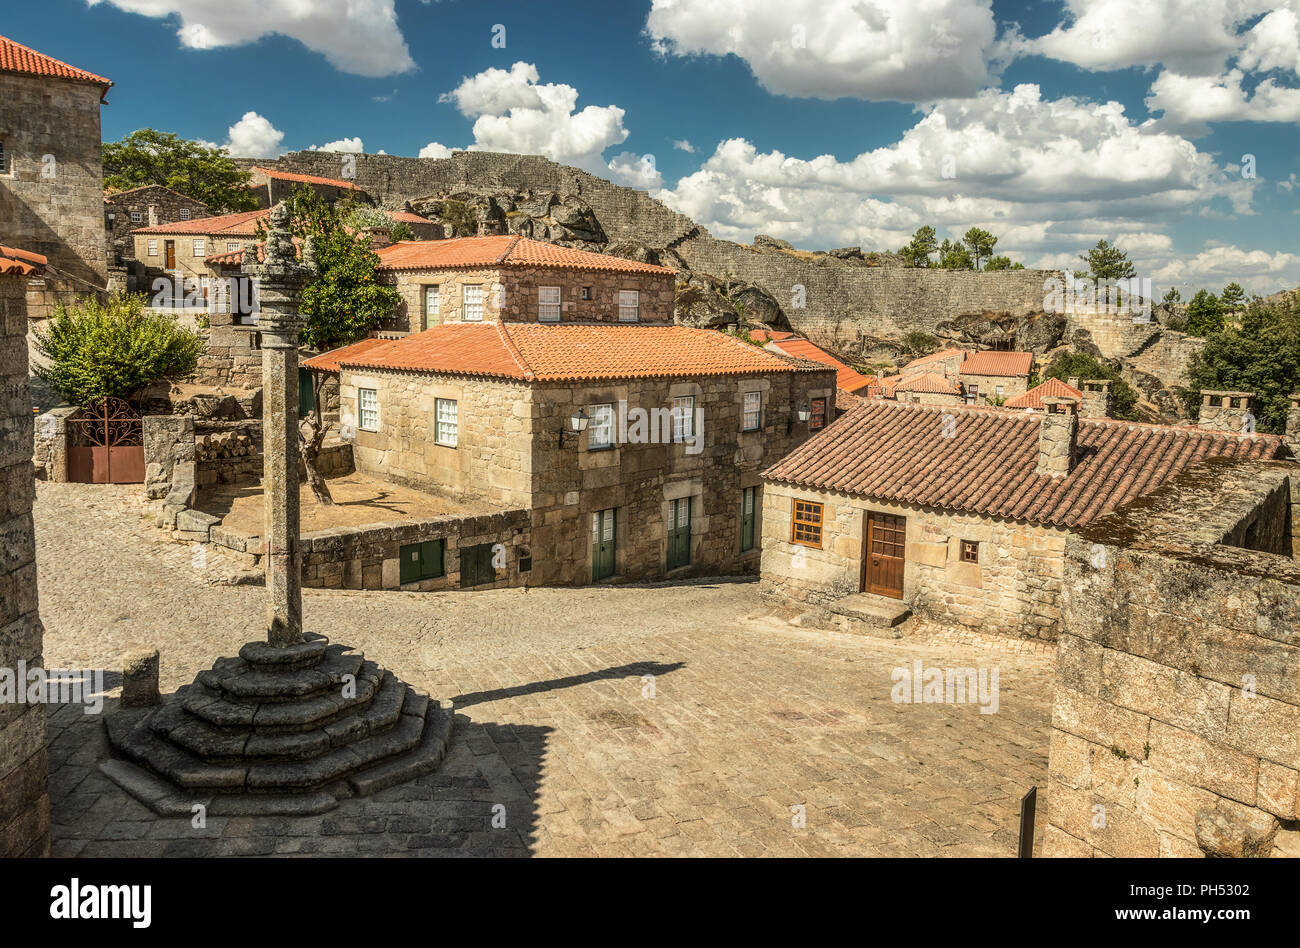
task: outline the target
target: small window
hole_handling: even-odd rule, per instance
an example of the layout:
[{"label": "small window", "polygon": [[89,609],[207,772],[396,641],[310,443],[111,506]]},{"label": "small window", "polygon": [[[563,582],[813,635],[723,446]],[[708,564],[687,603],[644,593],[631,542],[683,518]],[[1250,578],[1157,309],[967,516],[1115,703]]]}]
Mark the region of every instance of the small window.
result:
[{"label": "small window", "polygon": [[978,554],[979,544],[977,541],[961,540],[961,561],[965,563],[978,563]]},{"label": "small window", "polygon": [[633,290],[619,290],[619,303],[618,318],[620,322],[636,322],[639,318],[639,291]]},{"label": "small window", "polygon": [[1002,398],[1004,395],[1004,385],[996,385],[995,388],[995,396],[998,398]]},{"label": "small window", "polygon": [[205,239],[193,239],[192,255],[196,257],[203,257],[205,254]]},{"label": "small window", "polygon": [[600,404],[592,407],[591,418],[588,429],[588,450],[598,450],[612,447],[614,442],[614,410],[612,404]]},{"label": "small window", "polygon": [[539,311],[539,321],[546,322],[558,322],[561,318],[561,288],[557,286],[543,286],[538,288]]},{"label": "small window", "polygon": [[359,423],[361,429],[368,431],[377,431],[379,427],[379,405],[376,390],[365,388],[358,389]]},{"label": "small window", "polygon": [[142,212],[134,210],[129,212],[130,220],[133,223],[142,223],[143,217]]},{"label": "small window", "polygon": [[581,300],[588,301],[593,300],[592,287],[588,286],[581,286],[580,296]]},{"label": "small window", "polygon": [[442,446],[454,447],[458,446],[458,404],[456,400],[438,398],[436,402],[435,411],[435,443]]},{"label": "small window", "polygon": [[821,398],[813,398],[810,402],[810,407],[809,430],[817,430],[823,428],[826,423],[826,413],[827,399],[823,397]]},{"label": "small window", "polygon": [[153,238],[147,239],[147,256],[154,257],[158,256],[158,240]]},{"label": "small window", "polygon": [[5,152],[3,141],[0,141],[0,174],[8,174],[9,172],[8,159]]},{"label": "small window", "polygon": [[694,396],[682,396],[673,399],[673,404],[671,412],[673,439],[673,443],[682,443],[694,438]]},{"label": "small window", "polygon": [[445,576],[445,538],[400,546],[399,552],[400,563],[399,578],[400,584],[405,584]]},{"label": "small window", "polygon": [[761,424],[761,392],[745,392],[743,396],[742,431],[754,431],[759,429]]},{"label": "small window", "polygon": [[818,548],[822,546],[823,505],[821,503],[793,500],[792,543]]},{"label": "small window", "polygon": [[186,207],[182,207],[179,212],[179,216],[181,220],[189,220],[191,215],[190,208]]},{"label": "small window", "polygon": [[479,284],[468,284],[463,286],[463,309],[462,318],[466,321],[482,321],[484,313],[483,298],[483,286]]},{"label": "small window", "polygon": [[240,242],[232,241],[228,241],[226,245],[226,252],[235,252],[240,250],[242,246]]},{"label": "small window", "polygon": [[440,307],[441,285],[426,285],[424,296],[424,322],[426,329],[440,323]]}]

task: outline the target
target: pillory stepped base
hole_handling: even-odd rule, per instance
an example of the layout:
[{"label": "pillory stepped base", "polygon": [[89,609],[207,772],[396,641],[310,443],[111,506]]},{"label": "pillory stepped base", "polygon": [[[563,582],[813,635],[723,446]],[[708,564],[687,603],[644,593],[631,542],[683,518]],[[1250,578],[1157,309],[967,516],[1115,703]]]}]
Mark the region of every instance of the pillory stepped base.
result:
[{"label": "pillory stepped base", "polygon": [[351,795],[366,796],[434,770],[445,755],[452,730],[453,710],[418,692],[344,645],[331,645],[324,636],[307,635],[303,642],[286,648],[253,641],[242,647],[238,658],[222,658],[158,708],[119,711],[105,719],[111,747],[132,763],[110,759],[100,769],[159,815],[192,815],[194,805],[203,804],[211,814],[288,815],[322,813]]}]

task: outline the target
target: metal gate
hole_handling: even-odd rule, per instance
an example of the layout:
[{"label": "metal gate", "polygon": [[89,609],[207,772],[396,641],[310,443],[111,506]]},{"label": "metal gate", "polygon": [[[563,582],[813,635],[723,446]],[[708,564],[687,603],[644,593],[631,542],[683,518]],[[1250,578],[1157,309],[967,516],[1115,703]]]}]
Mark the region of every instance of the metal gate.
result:
[{"label": "metal gate", "polygon": [[67,473],[69,481],[83,483],[144,483],[145,469],[141,419],[124,400],[108,397],[93,402],[67,418]]}]

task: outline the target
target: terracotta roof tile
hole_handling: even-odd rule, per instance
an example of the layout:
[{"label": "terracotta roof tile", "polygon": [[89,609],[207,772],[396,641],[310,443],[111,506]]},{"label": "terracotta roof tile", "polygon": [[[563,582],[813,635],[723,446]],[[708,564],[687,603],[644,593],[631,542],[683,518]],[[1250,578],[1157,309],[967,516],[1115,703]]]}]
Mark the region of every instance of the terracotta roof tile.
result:
[{"label": "terracotta roof tile", "polygon": [[1033,353],[986,350],[970,353],[958,368],[958,374],[990,376],[1029,376],[1033,361]]},{"label": "terracotta roof tile", "polygon": [[900,381],[893,384],[891,391],[895,392],[902,391],[924,393],[960,395],[960,390],[953,381],[935,372],[925,372],[905,376]]},{"label": "terracotta roof tile", "polygon": [[[763,473],[770,480],[896,502],[1068,527],[1080,526],[1158,487],[1190,465],[1208,457],[1275,458],[1283,452],[1282,439],[1268,435],[1244,436],[1184,428],[1094,419],[1080,419],[1077,465],[1068,475],[1056,478],[1036,473],[1041,415],[953,406],[922,406],[876,399],[866,401]],[[943,436],[947,417],[956,418],[951,438]]]},{"label": "terracotta roof tile", "polygon": [[1082,392],[1057,378],[1049,378],[1042,383],[1030,389],[1023,394],[1008,400],[1003,407],[1015,409],[1028,409],[1039,411],[1043,410],[1042,397],[1062,397],[1082,400]]},{"label": "terracotta roof tile", "polygon": [[770,343],[784,353],[792,357],[810,360],[834,367],[837,371],[836,387],[849,392],[854,392],[868,385],[870,380],[836,358],[830,353],[807,340],[796,336],[783,339],[773,339]]},{"label": "terracotta roof tile", "polygon": [[276,169],[254,166],[249,169],[250,171],[264,174],[271,178],[302,183],[326,185],[352,190],[361,190],[355,183],[344,180],[283,171]]},{"label": "terracotta roof tile", "polygon": [[518,236],[485,236],[444,239],[435,241],[402,241],[378,250],[381,270],[402,270],[459,267],[543,267],[620,272],[676,273],[671,269],[609,255],[574,249]]},{"label": "terracotta roof tile", "polygon": [[328,372],[340,372],[340,360],[356,357],[382,346],[387,345],[397,340],[369,337],[347,346],[334,349],[308,359],[302,363],[305,367]]},{"label": "terracotta roof tile", "polygon": [[178,221],[137,228],[131,231],[136,234],[196,235],[243,236],[251,237],[255,235],[257,224],[269,215],[269,209],[260,209],[223,215],[195,218],[185,221]]},{"label": "terracotta roof tile", "polygon": [[0,72],[10,72],[36,76],[59,78],[102,86],[104,95],[113,84],[111,80],[67,64],[15,42],[0,35]]},{"label": "terracotta roof tile", "polygon": [[949,347],[928,355],[912,360],[902,367],[901,374],[907,374],[938,361],[957,358],[964,358],[968,355],[967,351],[959,348]]},{"label": "terracotta roof tile", "polygon": [[[242,247],[240,249],[210,255],[204,258],[205,263],[212,266],[241,266],[244,258],[244,251]],[[256,243],[257,261],[262,263],[265,259],[265,240]],[[292,240],[296,248],[301,252],[303,239],[295,236]]]},{"label": "terracotta roof tile", "polygon": [[748,330],[747,336],[753,341],[760,343],[776,342],[800,338],[797,333],[791,332],[777,331],[758,329]]},{"label": "terracotta roof tile", "polygon": [[43,255],[32,252],[4,246],[0,246],[0,274],[8,274],[31,275],[43,271],[48,265],[48,259]]},{"label": "terracotta roof tile", "polygon": [[386,211],[387,215],[395,222],[418,223],[425,224],[433,222],[430,219],[416,213],[404,211]]},{"label": "terracotta roof tile", "polygon": [[510,378],[531,381],[556,381],[662,377],[670,378],[825,370],[785,358],[716,331],[679,326],[629,325],[545,325],[521,323],[456,323],[439,326],[378,346],[372,343],[361,350],[344,350],[309,359],[308,366],[330,370],[336,366]]}]

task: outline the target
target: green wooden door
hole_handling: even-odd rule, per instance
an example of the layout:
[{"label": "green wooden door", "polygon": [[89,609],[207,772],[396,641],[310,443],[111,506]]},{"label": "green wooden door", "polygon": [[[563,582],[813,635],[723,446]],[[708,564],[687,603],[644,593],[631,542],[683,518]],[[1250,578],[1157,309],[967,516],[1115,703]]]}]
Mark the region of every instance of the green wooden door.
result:
[{"label": "green wooden door", "polygon": [[690,564],[691,520],[691,497],[670,501],[668,532],[667,568],[671,570]]},{"label": "green wooden door", "polygon": [[740,543],[740,551],[745,552],[753,549],[755,545],[755,515],[756,487],[742,488]]},{"label": "green wooden door", "polygon": [[460,584],[462,588],[470,587],[495,582],[496,572],[492,562],[493,554],[493,543],[462,548],[460,552],[460,567],[461,579]]},{"label": "green wooden door", "polygon": [[402,585],[428,579],[444,576],[444,556],[445,540],[437,539],[402,546],[399,551],[400,573],[399,580]]},{"label": "green wooden door", "polygon": [[615,574],[616,529],[616,511],[612,508],[592,513],[593,583]]},{"label": "green wooden door", "polygon": [[312,413],[315,407],[313,386],[312,382],[313,374],[310,369],[299,368],[299,417],[305,417]]}]

